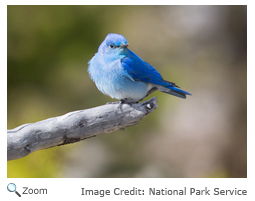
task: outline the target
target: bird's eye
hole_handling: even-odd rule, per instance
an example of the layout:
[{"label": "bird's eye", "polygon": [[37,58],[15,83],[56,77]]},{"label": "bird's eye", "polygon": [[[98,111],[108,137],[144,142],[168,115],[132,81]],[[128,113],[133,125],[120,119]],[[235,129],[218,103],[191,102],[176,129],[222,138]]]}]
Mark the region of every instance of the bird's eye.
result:
[{"label": "bird's eye", "polygon": [[109,47],[114,48],[114,45],[112,44],[109,45],[111,46]]}]

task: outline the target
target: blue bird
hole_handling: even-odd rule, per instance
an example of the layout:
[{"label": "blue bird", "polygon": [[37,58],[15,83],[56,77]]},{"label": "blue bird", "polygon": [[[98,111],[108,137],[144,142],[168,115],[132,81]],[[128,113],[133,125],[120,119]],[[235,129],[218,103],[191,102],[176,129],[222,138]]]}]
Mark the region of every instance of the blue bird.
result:
[{"label": "blue bird", "polygon": [[156,90],[182,98],[186,99],[186,95],[192,95],[188,92],[180,89],[175,83],[164,80],[157,70],[151,65],[143,60],[133,52],[127,48],[129,44],[124,36],[117,34],[109,33],[99,47],[98,51],[88,63],[89,64],[88,71],[91,78],[95,83],[97,87],[102,93],[114,98],[121,100],[122,104],[124,102],[130,103],[142,101],[147,96]]}]

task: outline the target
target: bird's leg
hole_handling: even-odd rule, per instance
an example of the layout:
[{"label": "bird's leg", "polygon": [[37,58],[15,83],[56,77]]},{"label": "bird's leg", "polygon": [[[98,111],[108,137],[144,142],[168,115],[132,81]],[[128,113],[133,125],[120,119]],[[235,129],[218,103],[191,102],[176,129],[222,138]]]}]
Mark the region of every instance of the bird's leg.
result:
[{"label": "bird's leg", "polygon": [[132,104],[138,103],[140,101],[136,102],[133,102],[129,100],[126,98],[124,99],[122,99],[118,102],[120,102],[118,108],[122,108],[120,107],[124,104],[127,104],[131,106],[132,108]]},{"label": "bird's leg", "polygon": [[120,101],[120,105],[123,104],[128,104],[128,105],[132,106],[132,103],[136,103],[137,102],[133,102],[129,101],[126,97],[125,99],[121,99]]}]

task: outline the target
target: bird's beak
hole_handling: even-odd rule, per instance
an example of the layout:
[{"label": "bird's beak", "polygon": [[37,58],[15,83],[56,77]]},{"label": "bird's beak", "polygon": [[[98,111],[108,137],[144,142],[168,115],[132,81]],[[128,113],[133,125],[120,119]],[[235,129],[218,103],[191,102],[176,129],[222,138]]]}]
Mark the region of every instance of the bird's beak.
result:
[{"label": "bird's beak", "polygon": [[128,44],[123,44],[119,46],[122,48],[128,48],[126,47],[130,44],[126,43]]}]

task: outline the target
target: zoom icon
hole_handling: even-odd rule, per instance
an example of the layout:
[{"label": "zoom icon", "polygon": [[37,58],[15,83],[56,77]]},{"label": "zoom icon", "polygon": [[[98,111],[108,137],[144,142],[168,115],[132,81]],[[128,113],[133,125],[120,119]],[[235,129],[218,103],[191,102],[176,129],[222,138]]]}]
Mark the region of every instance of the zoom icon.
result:
[{"label": "zoom icon", "polygon": [[13,183],[9,183],[7,186],[7,190],[10,192],[15,192],[20,198],[21,196],[16,190],[16,185]]}]

